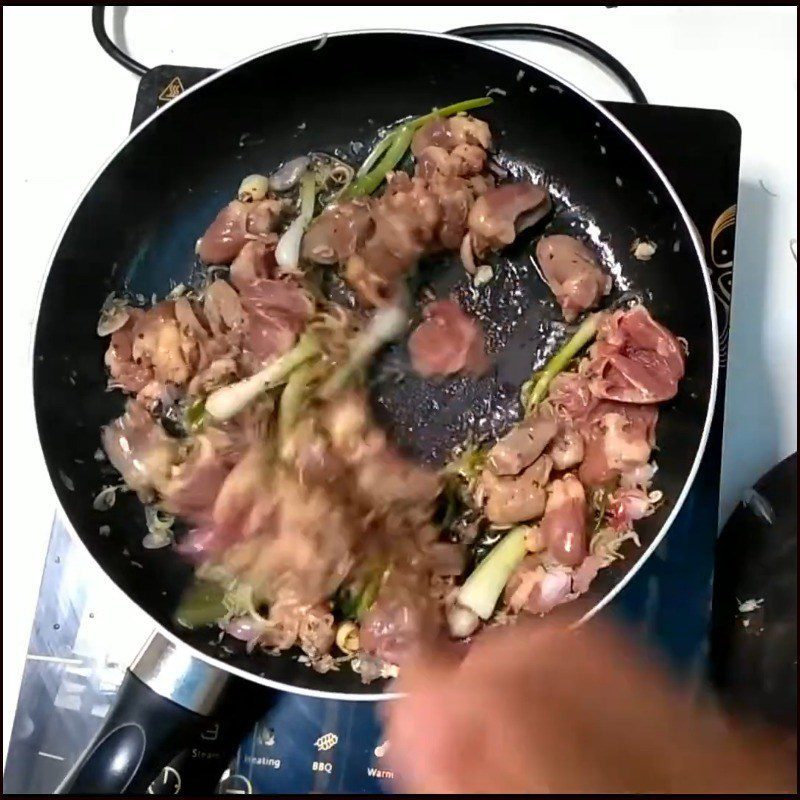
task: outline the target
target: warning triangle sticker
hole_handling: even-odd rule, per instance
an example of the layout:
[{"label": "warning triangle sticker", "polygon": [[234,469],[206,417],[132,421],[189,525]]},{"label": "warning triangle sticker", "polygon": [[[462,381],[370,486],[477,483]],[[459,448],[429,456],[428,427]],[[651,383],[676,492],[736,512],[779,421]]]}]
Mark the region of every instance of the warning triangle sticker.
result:
[{"label": "warning triangle sticker", "polygon": [[158,96],[158,101],[165,103],[177,97],[184,91],[184,87],[179,77],[176,76],[171,80]]}]

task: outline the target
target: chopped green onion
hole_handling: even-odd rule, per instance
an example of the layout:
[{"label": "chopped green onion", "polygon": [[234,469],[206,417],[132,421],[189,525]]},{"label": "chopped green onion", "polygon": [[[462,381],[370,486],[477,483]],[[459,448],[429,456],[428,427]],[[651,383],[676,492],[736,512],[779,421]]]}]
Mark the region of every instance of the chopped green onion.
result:
[{"label": "chopped green onion", "polygon": [[366,158],[356,173],[357,178],[367,173],[389,146],[395,137],[397,129],[393,129],[380,140]]},{"label": "chopped green onion", "polygon": [[[430,113],[401,124],[384,136],[369,155],[357,173],[356,179],[342,195],[342,199],[350,199],[354,197],[371,194],[377,189],[390,171],[394,169],[404,156],[411,143],[414,133],[428,122],[438,117],[449,117],[473,109],[487,106],[493,102],[492,97],[482,97],[464,101],[434,110]],[[376,166],[371,166],[377,162]]]},{"label": "chopped green onion", "polygon": [[298,420],[307,392],[309,385],[316,375],[319,362],[308,362],[294,371],[290,376],[281,394],[278,416],[279,436],[280,440],[284,441]]},{"label": "chopped green onion", "polygon": [[457,476],[469,483],[477,478],[483,469],[486,459],[488,453],[487,449],[475,444],[470,444],[463,448],[461,453],[446,464],[443,470],[448,474]]},{"label": "chopped green onion", "polygon": [[301,180],[300,197],[300,217],[306,221],[310,220],[313,214],[316,190],[316,178],[314,173],[310,170],[306,172]]},{"label": "chopped green onion", "polygon": [[225,593],[224,588],[217,583],[208,581],[198,580],[185,591],[175,615],[176,622],[187,628],[193,629],[213,624],[225,616],[226,612],[226,607],[223,601]]},{"label": "chopped green onion", "polygon": [[301,243],[304,231],[313,217],[316,189],[316,179],[313,171],[307,170],[301,180],[300,195],[300,212],[282,235],[275,250],[275,257],[281,271],[291,272],[297,269],[299,263]]},{"label": "chopped green onion", "polygon": [[358,602],[360,594],[356,592],[350,587],[343,587],[337,594],[335,598],[335,605],[345,619],[354,620],[357,618],[357,614]]},{"label": "chopped green onion", "polygon": [[225,609],[225,617],[230,618],[248,616],[254,619],[263,619],[257,609],[255,600],[253,587],[248,583],[236,580],[231,583],[225,591],[222,599],[222,603]]},{"label": "chopped green onion", "polygon": [[406,329],[408,318],[405,308],[398,305],[391,305],[378,310],[372,318],[365,329],[354,342],[348,360],[327,379],[318,395],[324,399],[329,399],[346,386],[353,376],[360,371],[382,347],[400,336]]},{"label": "chopped green onion", "polygon": [[497,602],[514,570],[523,560],[527,551],[525,540],[529,528],[525,526],[518,526],[509,531],[485,558],[463,584],[457,595],[457,602],[462,606],[472,611],[484,620],[489,619],[494,611]]},{"label": "chopped green onion", "polygon": [[459,102],[439,109],[435,109],[428,114],[413,120],[410,124],[417,130],[428,122],[437,117],[446,117],[453,116],[466,111],[490,105],[494,102],[491,97],[486,96]]},{"label": "chopped green onion", "polygon": [[376,600],[383,581],[383,574],[379,573],[370,579],[361,594],[356,607],[356,617],[359,621],[371,608]]},{"label": "chopped green onion", "polygon": [[208,396],[205,403],[205,411],[216,419],[222,421],[229,419],[243,409],[264,392],[285,383],[295,369],[319,353],[319,344],[311,334],[305,333],[291,350],[278,358],[257,373],[236,383],[218,389]]},{"label": "chopped green onion", "polygon": [[205,399],[199,398],[186,408],[184,415],[184,427],[191,432],[197,432],[202,428],[206,420],[205,403]]},{"label": "chopped green onion", "polygon": [[534,407],[546,397],[550,383],[558,374],[564,370],[572,359],[587,345],[595,338],[602,316],[600,312],[588,317],[579,327],[573,336],[552,356],[543,369],[533,378],[522,386],[522,400],[526,413],[530,413]]},{"label": "chopped green onion", "polygon": [[460,508],[460,498],[458,488],[451,479],[445,481],[442,492],[441,497],[444,502],[444,511],[442,517],[440,526],[442,530],[448,530],[457,519]]},{"label": "chopped green onion", "polygon": [[369,573],[363,582],[343,587],[339,592],[336,599],[336,603],[341,613],[346,619],[359,620],[368,612],[374,603],[387,576],[389,570],[379,568]]},{"label": "chopped green onion", "polygon": [[373,193],[383,181],[388,173],[395,168],[404,156],[410,145],[414,134],[414,128],[409,124],[404,124],[392,134],[390,143],[384,154],[375,167],[355,180],[344,194],[344,200]]},{"label": "chopped green onion", "polygon": [[609,499],[609,492],[603,489],[600,501],[596,510],[595,522],[593,528],[595,533],[599,531],[605,520],[605,514],[608,509]]}]

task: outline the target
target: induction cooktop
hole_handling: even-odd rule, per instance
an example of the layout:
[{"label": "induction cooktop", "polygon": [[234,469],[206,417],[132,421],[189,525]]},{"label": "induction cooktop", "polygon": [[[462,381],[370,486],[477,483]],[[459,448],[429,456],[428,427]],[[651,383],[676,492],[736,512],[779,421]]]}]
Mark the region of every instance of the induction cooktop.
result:
[{"label": "induction cooktop", "polygon": [[[699,688],[708,676],[708,641],[718,510],[725,369],[729,326],[741,130],[733,117],[723,111],[621,103],[605,104],[647,147],[681,196],[703,239],[720,322],[721,379],[712,429],[701,468],[683,507],[663,543],[609,608],[670,659],[674,666]],[[97,568],[74,542],[58,519],[53,526],[5,773],[5,791],[12,793],[50,793],[57,786],[101,724],[128,665],[118,662],[113,641],[127,633],[117,625],[114,599],[104,581],[86,579]],[[241,719],[213,719],[194,744],[163,769],[150,794],[337,793],[391,792],[397,777],[384,765],[391,743],[383,737],[374,704],[320,699],[287,694],[243,736]],[[133,127],[213,70],[163,65],[147,72],[142,78],[132,123]]]}]

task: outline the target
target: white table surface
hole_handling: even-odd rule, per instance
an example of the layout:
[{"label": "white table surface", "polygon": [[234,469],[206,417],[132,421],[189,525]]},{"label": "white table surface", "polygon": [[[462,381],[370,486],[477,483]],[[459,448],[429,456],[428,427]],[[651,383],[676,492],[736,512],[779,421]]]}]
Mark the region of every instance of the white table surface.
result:
[{"label": "white table surface", "polygon": [[[732,112],[744,128],[722,484],[722,518],[726,517],[746,487],[796,447],[797,371],[797,273],[789,242],[797,236],[797,15],[795,7],[642,8],[480,7],[313,7],[140,7],[114,12],[112,29],[133,56],[149,66],[164,63],[221,67],[276,44],[329,31],[362,28],[412,28],[438,31],[461,25],[505,21],[532,21],[564,27],[589,37],[613,53],[631,70],[653,103],[718,108]],[[29,350],[39,287],[61,228],[80,194],[100,166],[126,136],[138,81],[107,57],[92,37],[89,8],[15,8],[3,8],[4,216],[3,374],[4,378],[3,741],[4,762],[55,502],[39,451],[31,405]],[[508,43],[505,47],[546,66],[601,100],[625,100],[625,94],[611,79],[579,57],[544,44]],[[135,646],[147,630],[147,621],[117,592],[111,592]],[[98,571],[90,571],[92,580],[105,580]]]}]

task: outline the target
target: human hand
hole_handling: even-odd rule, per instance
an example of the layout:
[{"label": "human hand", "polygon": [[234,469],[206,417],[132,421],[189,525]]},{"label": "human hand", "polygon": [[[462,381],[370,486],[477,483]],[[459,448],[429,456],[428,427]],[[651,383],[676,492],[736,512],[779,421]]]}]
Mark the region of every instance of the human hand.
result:
[{"label": "human hand", "polygon": [[463,662],[446,651],[430,652],[404,667],[396,688],[408,696],[387,706],[386,732],[391,744],[389,759],[402,789],[411,792],[440,793],[639,792],[750,792],[787,791],[797,784],[792,763],[765,733],[736,730],[718,713],[697,703],[670,681],[663,669],[637,649],[618,631],[594,622],[576,631],[557,630],[543,623],[488,630],[471,647]]}]

